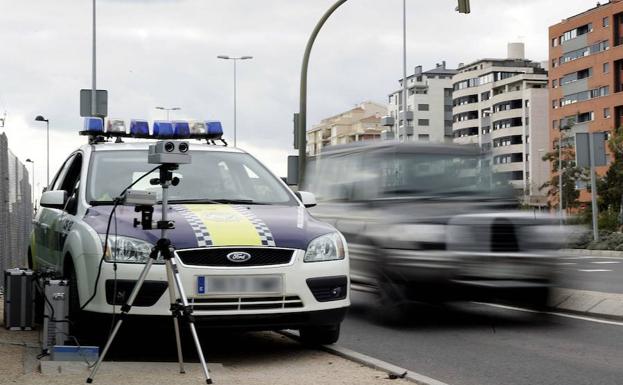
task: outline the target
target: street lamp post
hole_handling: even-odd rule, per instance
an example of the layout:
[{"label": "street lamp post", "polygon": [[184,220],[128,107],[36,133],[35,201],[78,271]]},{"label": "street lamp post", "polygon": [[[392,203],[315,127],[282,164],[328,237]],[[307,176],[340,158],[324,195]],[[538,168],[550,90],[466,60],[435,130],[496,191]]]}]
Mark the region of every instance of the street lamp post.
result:
[{"label": "street lamp post", "polygon": [[182,109],[179,107],[171,107],[169,108],[160,106],[156,106],[155,109],[166,111],[166,117],[167,121],[171,120],[169,119],[170,115],[169,116],[170,111],[177,111]]},{"label": "street lamp post", "polygon": [[237,129],[237,71],[236,61],[240,60],[249,60],[253,58],[252,56],[248,56],[232,57],[225,55],[220,55],[216,58],[226,60],[233,60],[233,82],[234,104],[234,147],[236,147]]},{"label": "street lamp post", "polygon": [[46,186],[49,187],[49,120],[40,115],[38,115],[35,119],[35,121],[42,121],[46,123],[46,167],[47,171],[46,182]]},{"label": "street lamp post", "polygon": [[29,158],[25,160],[27,161],[25,162],[33,164],[32,165],[32,184],[31,188],[32,196],[32,202],[33,208],[36,212],[35,195],[35,162]]}]

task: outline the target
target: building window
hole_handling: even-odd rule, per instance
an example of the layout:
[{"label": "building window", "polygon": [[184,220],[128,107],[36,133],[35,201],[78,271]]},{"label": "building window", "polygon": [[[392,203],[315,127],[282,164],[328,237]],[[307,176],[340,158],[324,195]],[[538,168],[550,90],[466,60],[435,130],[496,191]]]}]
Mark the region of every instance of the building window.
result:
[{"label": "building window", "polygon": [[605,62],[607,63],[603,63],[603,73],[608,73],[609,71],[609,62]]},{"label": "building window", "polygon": [[429,111],[429,104],[418,104],[418,111]]},{"label": "building window", "polygon": [[607,17],[603,17],[602,22],[602,26],[604,27],[608,27],[609,25],[609,17],[605,16]]},{"label": "building window", "polygon": [[553,79],[551,83],[552,83],[552,88],[557,88],[558,86],[558,81],[557,79]]},{"label": "building window", "polygon": [[552,59],[551,65],[553,69],[554,68],[558,67],[558,60],[556,59]]},{"label": "building window", "polygon": [[485,101],[490,99],[491,95],[491,93],[490,91],[486,91],[486,92],[481,93],[481,101]]},{"label": "building window", "polygon": [[427,89],[421,88],[423,89],[416,89],[415,94],[427,94]]},{"label": "building window", "polygon": [[611,116],[610,112],[610,108],[604,108],[603,111],[603,117],[606,118],[610,118]]},{"label": "building window", "polygon": [[558,37],[556,37],[552,39],[552,47],[554,47],[558,46]]},{"label": "building window", "polygon": [[429,126],[429,119],[418,119],[418,126]]},{"label": "building window", "polygon": [[430,138],[429,134],[419,134],[418,136],[418,140],[423,141],[429,141],[430,139]]},{"label": "building window", "polygon": [[554,109],[558,108],[559,104],[558,105],[558,101],[557,99],[553,99],[552,102],[552,108]]}]

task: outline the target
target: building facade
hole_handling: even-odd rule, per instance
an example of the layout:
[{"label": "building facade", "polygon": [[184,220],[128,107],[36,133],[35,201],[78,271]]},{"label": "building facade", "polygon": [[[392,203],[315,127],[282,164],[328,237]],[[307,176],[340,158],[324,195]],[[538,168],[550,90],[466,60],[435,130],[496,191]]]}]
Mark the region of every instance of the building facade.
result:
[{"label": "building facade", "polygon": [[406,136],[407,141],[451,142],[452,138],[452,76],[459,71],[446,68],[445,60],[433,69],[422,72],[422,66],[417,66],[413,74],[407,77],[407,112],[405,120],[399,112],[402,108],[402,100],[403,96],[402,87],[403,78],[399,80],[400,88],[389,95],[389,113],[393,120],[394,125],[390,128],[393,133],[402,140]]},{"label": "building facade", "polygon": [[452,120],[453,142],[460,144],[479,144],[490,156],[494,180],[509,182],[523,198],[524,203],[542,206],[546,203],[545,193],[539,189],[548,179],[549,166],[541,159],[549,147],[547,71],[540,64],[524,58],[524,47],[522,43],[509,43],[507,59],[482,59],[459,68],[459,72],[453,78]]},{"label": "building facade", "polygon": [[[587,132],[608,132],[623,125],[623,37],[623,1],[613,0],[566,19],[549,27],[550,91],[549,99],[550,119],[550,142],[548,148],[552,150],[557,148],[560,135],[566,144],[574,145],[574,137],[576,133]],[[579,199],[585,201],[591,200],[588,192],[583,190]],[[607,166],[597,168],[597,173],[601,175],[607,171]]]},{"label": "building facade", "polygon": [[381,118],[387,114],[387,106],[370,101],[366,101],[347,111],[331,117],[324,119],[307,132],[307,154],[311,156],[319,154],[324,146],[349,143],[359,141],[380,139],[381,133],[384,129],[380,124]]},{"label": "building facade", "polygon": [[[3,180],[0,184],[0,271],[14,267],[25,267],[29,237],[31,229],[32,216],[31,187],[29,181],[29,174],[25,166],[9,149],[7,137],[4,133],[0,133],[0,180]],[[1,287],[5,282],[0,282]]]}]

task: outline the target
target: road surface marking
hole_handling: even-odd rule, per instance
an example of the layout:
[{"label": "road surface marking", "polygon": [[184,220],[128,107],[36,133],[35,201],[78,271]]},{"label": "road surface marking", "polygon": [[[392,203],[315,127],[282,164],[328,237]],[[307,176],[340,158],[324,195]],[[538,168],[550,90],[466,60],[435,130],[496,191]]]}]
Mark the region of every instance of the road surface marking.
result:
[{"label": "road surface marking", "polygon": [[583,272],[610,272],[613,270],[605,269],[578,269],[578,271]]},{"label": "road surface marking", "polygon": [[617,264],[622,263],[619,261],[594,261],[589,263],[598,264]]},{"label": "road surface marking", "polygon": [[474,302],[476,303],[493,307],[524,312],[533,313],[539,313],[569,318],[586,321],[619,326],[623,326],[623,322],[611,321],[592,317],[561,313],[557,312],[542,312],[534,310],[516,307],[504,305],[495,304],[479,302]]}]

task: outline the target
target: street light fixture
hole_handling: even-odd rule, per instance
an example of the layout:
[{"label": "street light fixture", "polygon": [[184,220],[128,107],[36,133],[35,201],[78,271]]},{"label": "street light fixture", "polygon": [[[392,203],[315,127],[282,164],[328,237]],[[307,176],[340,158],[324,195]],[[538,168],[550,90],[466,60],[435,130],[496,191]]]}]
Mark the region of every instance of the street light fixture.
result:
[{"label": "street light fixture", "polygon": [[167,122],[169,119],[170,121],[169,116],[170,111],[177,111],[182,109],[179,107],[173,107],[169,108],[160,106],[156,106],[155,109],[166,111],[166,116]]},{"label": "street light fixture", "polygon": [[236,147],[237,129],[237,87],[236,62],[239,60],[249,60],[254,58],[251,56],[231,57],[227,55],[218,55],[216,58],[226,60],[233,60],[233,67],[234,97],[234,147]]},{"label": "street light fixture", "polygon": [[38,115],[37,117],[36,115],[35,121],[44,122],[46,123],[46,163],[47,173],[46,182],[46,186],[49,187],[49,120],[44,118],[42,115]]}]

